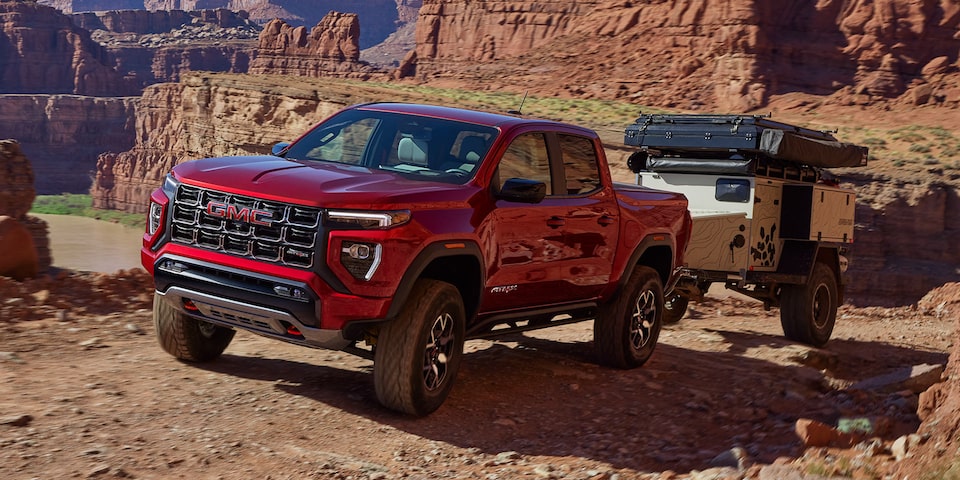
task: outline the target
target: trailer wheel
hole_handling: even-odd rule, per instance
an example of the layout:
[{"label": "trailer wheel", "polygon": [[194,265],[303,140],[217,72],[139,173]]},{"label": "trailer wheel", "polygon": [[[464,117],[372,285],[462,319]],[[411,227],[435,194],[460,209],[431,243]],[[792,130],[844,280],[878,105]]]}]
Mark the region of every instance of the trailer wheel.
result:
[{"label": "trailer wheel", "polygon": [[629,279],[617,296],[602,305],[594,324],[594,332],[595,344],[600,363],[607,366],[624,369],[637,367],[645,363],[653,353],[661,328],[663,317],[664,294],[659,274],[651,268],[639,265],[631,274]]},{"label": "trailer wheel", "polygon": [[459,291],[451,284],[436,280],[422,279],[415,284],[409,298],[397,318],[387,323],[381,328],[376,344],[374,362],[374,385],[378,399],[385,407],[415,416],[424,416],[438,409],[450,392],[461,360],[465,331],[465,311]]},{"label": "trailer wheel", "polygon": [[664,304],[663,323],[666,325],[674,324],[680,321],[685,314],[689,303],[689,298],[679,293],[673,293],[665,298]]},{"label": "trailer wheel", "polygon": [[159,295],[155,293],[153,307],[153,319],[158,342],[166,352],[178,359],[195,362],[208,362],[219,358],[235,336],[235,330],[193,318],[176,309]]},{"label": "trailer wheel", "polygon": [[836,276],[831,268],[822,262],[817,262],[806,284],[802,285],[786,285],[781,288],[780,312],[781,324],[786,338],[818,347],[824,346],[830,338],[835,324],[839,300],[839,294]]}]

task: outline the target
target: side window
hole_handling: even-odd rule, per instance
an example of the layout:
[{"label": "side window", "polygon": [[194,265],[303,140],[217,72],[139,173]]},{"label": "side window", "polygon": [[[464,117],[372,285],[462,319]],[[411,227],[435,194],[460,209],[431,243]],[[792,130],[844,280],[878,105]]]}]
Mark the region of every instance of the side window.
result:
[{"label": "side window", "polygon": [[553,193],[551,182],[548,152],[544,135],[540,133],[530,133],[521,135],[514,139],[503,155],[498,167],[499,180],[496,188],[501,187],[504,181],[511,178],[520,178],[544,182],[546,186],[547,195]]},{"label": "side window", "polygon": [[593,142],[589,138],[560,134],[559,139],[564,166],[566,187],[565,193],[569,195],[576,195],[588,193],[597,190],[600,186],[600,178],[596,153]]},{"label": "side window", "polygon": [[742,203],[747,203],[750,199],[750,182],[744,179],[719,178],[716,183],[715,199],[719,201]]}]

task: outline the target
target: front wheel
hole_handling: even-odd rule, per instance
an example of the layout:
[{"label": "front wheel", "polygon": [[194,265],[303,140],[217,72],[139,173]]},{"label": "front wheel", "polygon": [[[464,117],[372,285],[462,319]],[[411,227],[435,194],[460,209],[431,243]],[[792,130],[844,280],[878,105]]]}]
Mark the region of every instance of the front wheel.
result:
[{"label": "front wheel", "polygon": [[415,416],[424,416],[436,410],[444,402],[452,387],[461,361],[465,330],[465,311],[459,291],[449,283],[423,278],[415,284],[409,298],[397,318],[382,326],[377,339],[374,360],[374,385],[378,399],[385,407]]},{"label": "front wheel", "polygon": [[159,343],[166,352],[175,357],[182,360],[197,362],[209,362],[219,357],[231,342],[236,332],[232,329],[219,326],[193,318],[176,309],[163,298],[155,292],[153,307],[153,316],[156,333]]},{"label": "front wheel", "polygon": [[602,305],[598,317],[594,323],[594,337],[600,363],[611,367],[625,369],[638,367],[646,362],[652,354],[656,345],[662,325],[664,305],[664,294],[659,274],[650,267],[640,266],[634,270],[618,295]]},{"label": "front wheel", "polygon": [[781,288],[780,311],[781,324],[786,338],[817,347],[823,347],[830,339],[835,324],[837,311],[839,304],[839,295],[836,276],[831,268],[823,263],[817,261],[806,284],[802,285],[786,285]]}]

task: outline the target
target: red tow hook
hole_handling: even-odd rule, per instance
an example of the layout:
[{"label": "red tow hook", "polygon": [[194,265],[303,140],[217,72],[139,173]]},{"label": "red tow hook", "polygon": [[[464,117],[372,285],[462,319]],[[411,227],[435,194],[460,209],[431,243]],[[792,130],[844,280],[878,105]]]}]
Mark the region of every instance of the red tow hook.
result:
[{"label": "red tow hook", "polygon": [[198,312],[199,308],[195,305],[193,301],[188,299],[184,299],[183,302],[184,309],[185,309],[192,312]]},{"label": "red tow hook", "polygon": [[287,328],[287,332],[289,335],[298,336],[302,336],[302,334],[295,326],[291,325],[290,324]]}]

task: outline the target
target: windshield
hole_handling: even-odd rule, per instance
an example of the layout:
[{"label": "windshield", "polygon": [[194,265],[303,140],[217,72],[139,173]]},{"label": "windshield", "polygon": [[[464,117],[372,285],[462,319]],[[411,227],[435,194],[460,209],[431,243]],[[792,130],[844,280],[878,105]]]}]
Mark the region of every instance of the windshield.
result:
[{"label": "windshield", "polygon": [[359,110],[347,110],[322,123],[289,147],[284,157],[292,160],[334,162],[400,173],[409,178],[463,184],[474,175],[497,133],[495,128],[468,123],[412,115]]}]

